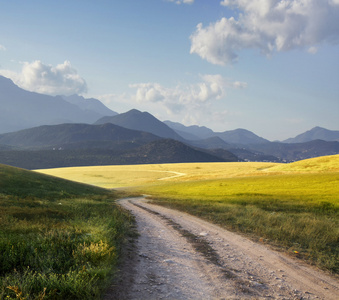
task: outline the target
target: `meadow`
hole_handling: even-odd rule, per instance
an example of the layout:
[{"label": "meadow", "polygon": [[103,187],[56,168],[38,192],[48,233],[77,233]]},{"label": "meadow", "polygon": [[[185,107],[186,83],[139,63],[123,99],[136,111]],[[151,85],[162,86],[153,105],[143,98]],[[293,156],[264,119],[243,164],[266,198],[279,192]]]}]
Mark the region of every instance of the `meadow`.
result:
[{"label": "meadow", "polygon": [[115,278],[122,248],[121,248],[128,236],[133,235],[133,220],[130,215],[113,203],[117,196],[112,192],[104,189],[77,183],[16,168],[0,165],[0,299],[99,299]]},{"label": "meadow", "polygon": [[290,254],[306,260],[310,263],[334,273],[339,273],[339,155],[314,158],[289,164],[259,163],[205,163],[93,167],[60,169],[56,170],[42,170],[47,173],[65,177],[109,188],[124,187],[124,190],[132,194],[148,194],[155,203],[187,212],[218,224],[229,229],[246,235],[259,242],[266,243]]}]

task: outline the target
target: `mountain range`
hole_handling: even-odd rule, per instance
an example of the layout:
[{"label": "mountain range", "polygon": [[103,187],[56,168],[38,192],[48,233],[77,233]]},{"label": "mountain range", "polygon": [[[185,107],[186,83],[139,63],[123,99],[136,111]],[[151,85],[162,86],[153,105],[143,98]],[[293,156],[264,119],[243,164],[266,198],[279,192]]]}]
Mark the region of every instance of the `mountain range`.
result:
[{"label": "mountain range", "polygon": [[162,122],[149,113],[133,109],[127,112],[119,114],[109,109],[98,100],[93,98],[87,99],[79,95],[65,96],[50,96],[29,92],[20,88],[7,78],[0,76],[0,163],[6,163],[21,167],[32,168],[99,164],[149,163],[207,161],[265,161],[286,162],[318,156],[335,154],[339,153],[339,132],[319,127],[314,128],[293,138],[288,139],[283,142],[271,142],[245,129],[238,129],[221,132],[216,132],[204,126],[186,126],[182,124],[169,121]]},{"label": "mountain range", "polygon": [[133,130],[108,123],[96,125],[86,124],[72,124],[46,125],[0,135],[0,163],[29,169],[95,165],[126,164],[171,163],[188,162],[215,162],[238,161],[238,157],[224,149],[221,156],[207,150],[198,149],[172,139],[165,139],[146,132]]},{"label": "mountain range", "polygon": [[80,102],[78,97],[50,96],[27,91],[18,87],[8,78],[0,76],[0,133],[10,132],[42,125],[48,125],[66,123],[92,123],[104,116],[117,114],[106,107],[99,101],[95,99],[84,99]]}]

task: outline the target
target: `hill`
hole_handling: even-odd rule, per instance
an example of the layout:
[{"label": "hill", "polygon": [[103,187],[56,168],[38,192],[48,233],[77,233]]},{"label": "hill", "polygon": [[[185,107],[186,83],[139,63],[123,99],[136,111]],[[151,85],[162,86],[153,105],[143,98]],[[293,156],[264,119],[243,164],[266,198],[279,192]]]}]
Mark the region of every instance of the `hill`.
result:
[{"label": "hill", "polygon": [[[0,135],[0,144],[20,147],[24,149],[42,149],[77,148],[107,148],[107,145],[113,142],[119,143],[123,142],[144,144],[160,138],[149,133],[128,129],[112,124],[95,125],[83,124],[61,124],[59,125],[46,125]],[[106,144],[102,142],[107,142]]]},{"label": "hill", "polygon": [[27,169],[41,169],[65,167],[79,166],[112,165],[152,164],[190,162],[214,162],[237,161],[237,157],[225,155],[225,159],[209,153],[192,148],[178,141],[167,139],[162,139],[140,146],[131,146],[123,150],[118,148],[108,149],[103,148],[101,149],[78,149],[50,150],[0,151],[0,163]]},{"label": "hill", "polygon": [[339,172],[339,155],[331,155],[329,156],[324,156],[303,160],[287,164],[283,164],[272,167],[267,171],[272,172],[295,173],[312,173],[335,172]]},{"label": "hill", "polygon": [[53,199],[53,197],[62,197],[62,194],[72,196],[82,196],[90,193],[95,194],[107,194],[107,191],[101,189],[93,186],[82,184],[34,172],[11,166],[0,164],[0,187],[2,195],[21,196],[33,195]]},{"label": "hill", "polygon": [[165,124],[147,112],[141,112],[135,109],[131,109],[133,110],[114,116],[101,118],[93,124],[100,124],[111,123],[126,128],[134,130],[138,130],[147,132],[151,133],[160,137],[174,139],[183,141],[183,138]]},{"label": "hill", "polygon": [[[211,154],[190,147],[178,141],[169,139],[163,139],[161,140],[152,142],[146,145],[140,147],[135,151],[122,156],[128,159],[136,159],[140,163],[144,164],[159,163],[172,163],[195,162],[221,162],[226,160]],[[237,159],[234,155],[234,160],[232,161],[237,161]]]},{"label": "hill", "polygon": [[97,109],[94,110],[90,108],[80,107],[67,101],[62,96],[50,96],[27,91],[18,87],[8,78],[0,76],[0,133],[10,132],[42,125],[48,125],[66,123],[92,123],[99,118],[103,116]]},{"label": "hill", "polygon": [[330,130],[320,127],[315,127],[310,130],[298,135],[294,138],[290,138],[284,141],[286,143],[297,143],[308,142],[314,140],[335,141],[339,141],[339,131]]}]

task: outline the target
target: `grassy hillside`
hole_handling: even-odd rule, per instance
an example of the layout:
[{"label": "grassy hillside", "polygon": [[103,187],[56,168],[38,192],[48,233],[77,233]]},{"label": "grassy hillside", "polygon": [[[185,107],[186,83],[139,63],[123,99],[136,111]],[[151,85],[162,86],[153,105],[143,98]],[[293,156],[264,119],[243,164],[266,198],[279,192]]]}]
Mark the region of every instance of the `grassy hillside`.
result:
[{"label": "grassy hillside", "polygon": [[339,172],[339,155],[333,155],[329,156],[323,156],[305,160],[294,162],[295,163],[276,165],[278,166],[273,167],[268,171],[272,172],[295,173],[308,173]]},{"label": "grassy hillside", "polygon": [[111,281],[115,273],[123,241],[130,232],[131,222],[130,216],[113,204],[115,196],[112,192],[96,187],[76,183],[16,168],[0,165],[0,299],[99,299],[102,293]]}]

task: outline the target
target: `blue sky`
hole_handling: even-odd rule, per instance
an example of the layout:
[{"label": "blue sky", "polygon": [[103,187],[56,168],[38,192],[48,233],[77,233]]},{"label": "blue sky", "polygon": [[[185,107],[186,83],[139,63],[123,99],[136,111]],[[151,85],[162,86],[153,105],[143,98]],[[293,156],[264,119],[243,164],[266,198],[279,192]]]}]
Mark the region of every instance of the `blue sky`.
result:
[{"label": "blue sky", "polygon": [[99,99],[111,109],[121,113],[133,108],[149,112],[161,120],[170,120],[185,124],[206,126],[216,131],[221,131],[244,128],[270,140],[284,140],[317,126],[339,131],[339,0],[181,0],[177,1],[161,0],[88,1],[84,0],[34,1],[0,1],[0,74],[10,78],[22,88],[51,95],[75,93]]}]

